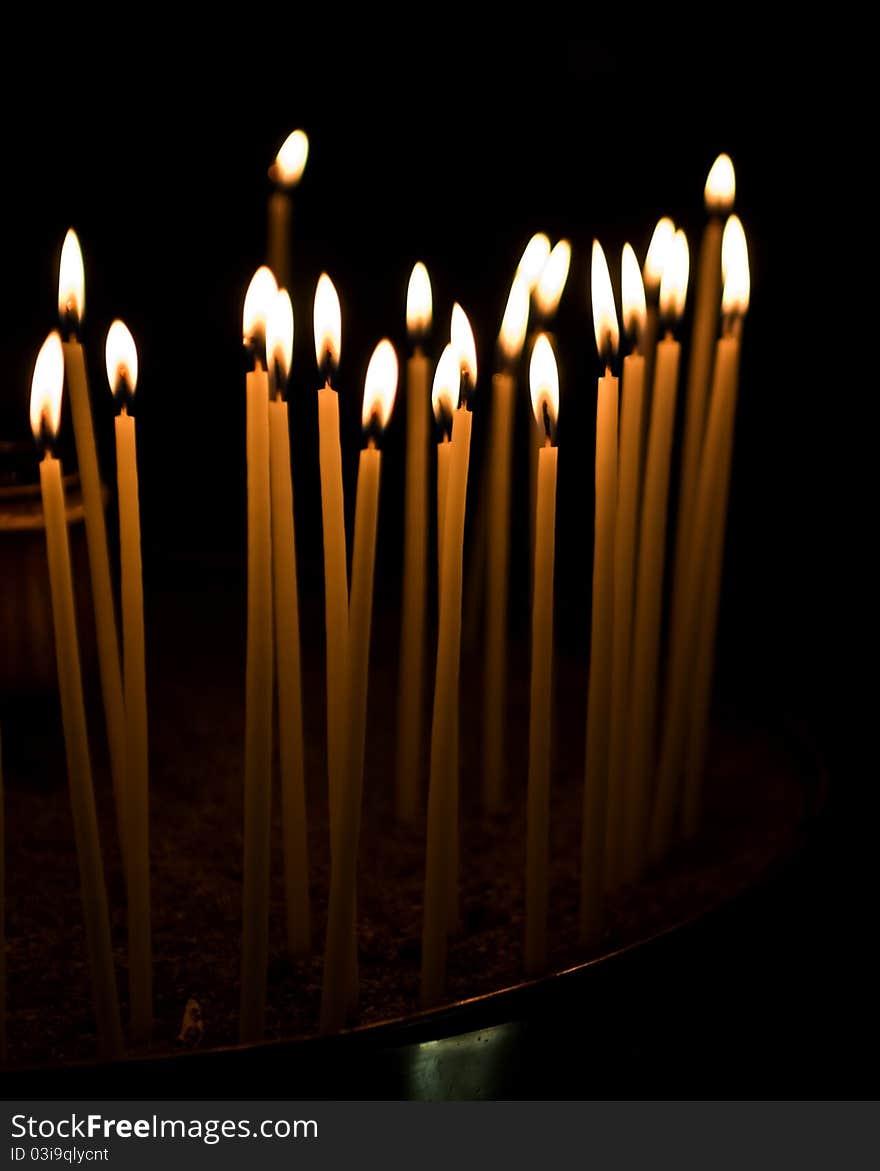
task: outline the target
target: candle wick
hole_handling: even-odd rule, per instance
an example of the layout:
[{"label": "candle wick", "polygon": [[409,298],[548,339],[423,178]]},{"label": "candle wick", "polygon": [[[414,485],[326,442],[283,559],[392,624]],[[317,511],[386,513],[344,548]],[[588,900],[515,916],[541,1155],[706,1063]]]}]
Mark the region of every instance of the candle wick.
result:
[{"label": "candle wick", "polygon": [[371,434],[368,437],[366,447],[367,450],[375,450],[377,447],[375,436]]}]

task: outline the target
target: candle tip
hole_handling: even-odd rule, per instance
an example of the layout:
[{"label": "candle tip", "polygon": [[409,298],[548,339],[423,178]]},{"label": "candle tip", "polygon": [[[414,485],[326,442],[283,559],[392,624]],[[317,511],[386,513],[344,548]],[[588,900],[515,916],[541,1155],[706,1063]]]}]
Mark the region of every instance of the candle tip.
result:
[{"label": "candle tip", "polygon": [[734,168],[730,156],[725,153],[720,153],[708,173],[704,191],[704,198],[707,211],[714,214],[718,214],[731,211],[734,203],[736,186]]}]

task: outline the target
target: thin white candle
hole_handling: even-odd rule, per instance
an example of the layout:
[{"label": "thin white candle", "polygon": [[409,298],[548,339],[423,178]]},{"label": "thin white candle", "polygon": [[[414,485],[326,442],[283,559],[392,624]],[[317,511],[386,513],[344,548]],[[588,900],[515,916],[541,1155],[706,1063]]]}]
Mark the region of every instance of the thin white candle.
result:
[{"label": "thin white candle", "polygon": [[108,382],[121,407],[115,422],[122,596],[124,689],[125,693],[127,783],[125,800],[130,1004],[131,1038],[136,1045],[149,1041],[152,1025],[152,981],[148,739],[141,542],[135,418],[127,410],[137,387],[138,363],[134,339],[124,323],[116,319],[109,329],[105,348]]},{"label": "thin white candle", "polygon": [[404,550],[399,691],[398,698],[397,811],[400,821],[412,824],[416,819],[421,801],[423,719],[424,713],[427,593],[428,501],[429,366],[421,345],[431,325],[432,302],[430,281],[424,264],[420,262],[412,270],[407,295],[407,329],[415,348],[407,363],[405,509]]},{"label": "thin white candle", "polygon": [[672,337],[671,326],[683,313],[687,286],[688,254],[685,236],[678,230],[663,277],[660,298],[661,316],[671,325],[666,337],[657,345],[655,373],[639,539],[639,556],[636,591],[630,708],[630,751],[627,763],[624,869],[624,880],[637,880],[644,867],[652,793],[658,697],[658,666],[663,590],[668,488],[681,345]]},{"label": "thin white candle", "polygon": [[483,767],[484,805],[489,812],[497,812],[503,800],[503,778],[506,765],[504,749],[507,684],[507,646],[511,488],[513,427],[516,383],[513,371],[521,353],[528,321],[529,298],[526,280],[518,273],[513,282],[501,326],[498,348],[505,368],[493,377],[491,427],[488,452],[488,500],[486,630],[483,693]]},{"label": "thin white candle", "polygon": [[311,948],[311,912],[310,908],[299,618],[288,403],[281,397],[290,372],[293,343],[293,313],[288,291],[281,289],[275,299],[267,321],[267,354],[270,381],[269,422],[273,585],[273,605],[278,696],[279,742],[287,948],[294,955],[306,954]]},{"label": "thin white candle", "polygon": [[360,828],[367,711],[368,671],[381,464],[381,455],[374,438],[388,423],[396,392],[399,366],[392,344],[384,339],[376,348],[370,362],[365,381],[363,424],[370,439],[361,453],[357,486],[349,625],[347,707],[348,726],[339,835],[331,860],[331,882],[321,1010],[321,1029],[325,1032],[341,1029],[355,973],[350,966],[356,951],[356,866]]},{"label": "thin white candle", "polygon": [[605,887],[611,890],[618,884],[622,866],[624,783],[628,722],[628,710],[637,532],[641,484],[641,443],[644,396],[645,360],[640,348],[646,313],[644,288],[634,250],[626,243],[622,259],[622,308],[624,332],[633,339],[635,350],[623,359],[617,505],[615,522],[613,588],[613,617],[607,829],[605,849]]},{"label": "thin white candle", "polygon": [[457,847],[457,807],[458,769],[456,725],[459,698],[463,545],[472,415],[468,407],[468,392],[476,384],[476,354],[471,327],[459,305],[453,307],[452,342],[463,378],[462,402],[453,415],[452,447],[447,494],[440,597],[440,621],[432,722],[421,981],[421,999],[424,1006],[435,1004],[441,996],[445,980],[447,929],[455,886],[450,864]]},{"label": "thin white candle", "polygon": [[338,295],[329,277],[322,273],[317,285],[314,308],[314,327],[317,364],[325,376],[325,386],[318,391],[319,449],[324,556],[327,701],[327,758],[332,852],[339,821],[339,791],[345,746],[345,714],[347,667],[348,594],[347,562],[338,395],[329,382],[338,365],[341,342],[341,312]]},{"label": "thin white candle", "polygon": [[240,1033],[241,1042],[258,1042],[264,1035],[268,951],[272,749],[273,654],[270,473],[268,406],[268,375],[264,367],[267,317],[278,291],[274,277],[265,266],[257,271],[248,289],[244,307],[244,339],[253,356],[255,367],[246,377],[248,563],[243,886]]},{"label": "thin white candle", "polygon": [[73,823],[97,1027],[99,1050],[104,1058],[115,1059],[122,1055],[122,1032],[113,960],[109,915],[95,804],[82,684],[65,503],[60,462],[53,457],[49,445],[56,435],[60,418],[64,362],[60,335],[56,332],[49,335],[38,356],[34,372],[30,408],[31,425],[36,439],[47,444],[39,467],[46,539],[58,679]]},{"label": "thin white candle", "polygon": [[64,363],[83,500],[99,669],[120,846],[125,853],[125,751],[126,729],[123,688],[114,597],[111,581],[104,508],[104,498],[96,450],[91,404],[83,350],[78,337],[84,314],[84,271],[81,251],[76,233],[70,228],[63,243],[59,273],[59,315],[68,339],[63,343]]},{"label": "thin white candle", "polygon": [[536,534],[532,621],[527,817],[525,964],[527,975],[538,975],[545,969],[547,961],[547,917],[549,894],[549,807],[552,746],[551,725],[553,650],[553,600],[557,472],[557,449],[553,442],[559,406],[559,387],[556,360],[547,334],[542,334],[535,340],[530,363],[530,382],[532,405],[536,420],[545,430],[545,442],[539,453],[536,507]]},{"label": "thin white candle", "polygon": [[610,373],[619,342],[619,328],[607,263],[601,245],[594,240],[591,270],[591,288],[596,345],[606,373],[598,379],[596,429],[594,550],[592,584],[591,637],[588,692],[582,844],[580,937],[583,944],[594,948],[600,940],[602,927],[602,886],[607,810],[611,676],[612,661],[614,548],[617,501],[618,431],[618,379]]}]

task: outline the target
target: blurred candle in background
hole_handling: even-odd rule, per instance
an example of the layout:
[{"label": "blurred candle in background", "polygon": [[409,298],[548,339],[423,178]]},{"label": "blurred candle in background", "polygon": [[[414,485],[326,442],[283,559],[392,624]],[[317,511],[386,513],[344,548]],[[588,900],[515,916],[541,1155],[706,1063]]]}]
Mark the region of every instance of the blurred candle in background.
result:
[{"label": "blurred candle in background", "polygon": [[289,288],[291,279],[291,243],[292,191],[299,183],[307,162],[309,143],[306,134],[298,128],[289,135],[279,150],[268,172],[273,187],[268,204],[267,263],[275,275],[279,285]]}]

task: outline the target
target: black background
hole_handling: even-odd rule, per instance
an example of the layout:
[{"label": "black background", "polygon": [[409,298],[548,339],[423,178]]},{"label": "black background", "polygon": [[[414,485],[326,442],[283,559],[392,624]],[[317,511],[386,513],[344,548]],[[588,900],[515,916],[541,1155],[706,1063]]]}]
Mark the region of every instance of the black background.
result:
[{"label": "black background", "polygon": [[[628,26],[594,39],[538,32],[493,39],[409,26],[403,42],[384,26],[334,42],[324,30],[277,31],[263,18],[232,29],[122,27],[106,55],[57,31],[48,47],[22,42],[23,59],[1,82],[5,108],[0,435],[25,440],[32,359],[55,320],[57,261],[65,230],[74,224],[83,246],[87,278],[85,333],[102,457],[112,466],[112,404],[103,377],[103,340],[112,317],[124,317],[138,341],[142,373],[136,401],[147,585],[187,563],[241,572],[244,534],[244,422],[241,308],[247,281],[264,256],[268,163],[291,128],[302,125],[312,142],[306,174],[295,194],[293,300],[296,323],[291,394],[301,583],[305,595],[320,589],[320,525],[317,507],[312,296],[319,271],[328,270],[340,291],[344,321],[340,386],[347,499],[353,498],[363,376],[374,342],[389,334],[405,355],[404,305],[407,277],[416,258],[427,262],[435,291],[434,355],[439,353],[454,298],[463,302],[475,327],[481,367],[475,418],[491,372],[494,340],[513,270],[526,240],[537,229],[571,239],[575,256],[557,324],[562,381],[557,622],[560,640],[587,647],[589,626],[575,571],[591,541],[595,355],[588,295],[589,248],[594,235],[605,244],[617,284],[621,244],[630,239],[641,260],[657,216],[667,213],[686,229],[694,262],[703,224],[702,187],[718,151],[730,152],[737,172],[737,208],[749,238],[753,289],[745,336],[719,652],[719,692],[799,721],[829,760],[835,795],[818,905],[775,961],[803,980],[793,1012],[856,1012],[843,984],[863,976],[855,958],[840,983],[830,976],[859,922],[848,815],[854,807],[839,704],[840,456],[836,428],[842,389],[837,357],[819,325],[821,224],[828,221],[829,169],[824,141],[834,48],[777,43],[732,28],[694,43],[683,37],[636,37]],[[404,419],[398,410],[387,435],[377,605],[396,599]],[[859,1070],[857,1050],[832,1028],[836,1064]],[[761,980],[746,988],[762,1022]],[[830,1066],[816,1054],[816,1071],[829,1078]]]}]

